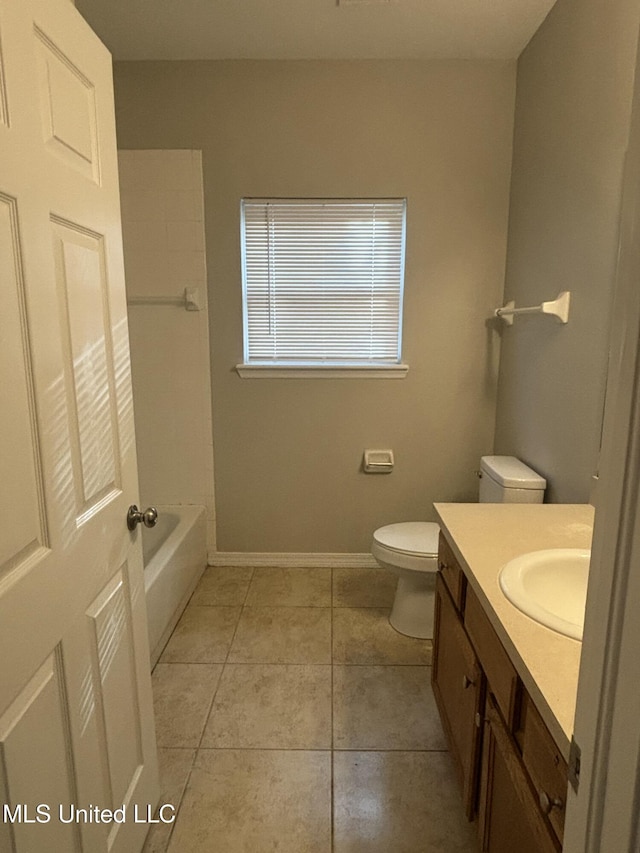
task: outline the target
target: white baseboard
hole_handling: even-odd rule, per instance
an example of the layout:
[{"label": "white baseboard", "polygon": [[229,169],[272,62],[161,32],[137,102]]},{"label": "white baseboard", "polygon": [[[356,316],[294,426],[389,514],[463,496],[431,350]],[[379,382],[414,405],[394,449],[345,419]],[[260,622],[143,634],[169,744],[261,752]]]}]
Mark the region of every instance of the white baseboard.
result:
[{"label": "white baseboard", "polygon": [[244,552],[224,552],[214,551],[208,553],[208,565],[213,566],[254,567],[311,567],[334,568],[374,568],[378,566],[372,554],[322,553],[306,553]]}]

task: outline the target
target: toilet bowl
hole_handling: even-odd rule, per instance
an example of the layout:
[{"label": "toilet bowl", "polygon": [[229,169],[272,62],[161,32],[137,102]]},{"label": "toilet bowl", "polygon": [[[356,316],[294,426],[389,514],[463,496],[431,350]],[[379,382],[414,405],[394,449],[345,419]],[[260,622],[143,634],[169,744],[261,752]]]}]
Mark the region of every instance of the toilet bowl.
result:
[{"label": "toilet bowl", "polygon": [[430,640],[433,636],[434,599],[438,549],[439,525],[432,522],[402,522],[381,527],[374,532],[371,552],[379,565],[391,571],[398,576],[395,598],[389,619],[390,623],[400,634]]}]

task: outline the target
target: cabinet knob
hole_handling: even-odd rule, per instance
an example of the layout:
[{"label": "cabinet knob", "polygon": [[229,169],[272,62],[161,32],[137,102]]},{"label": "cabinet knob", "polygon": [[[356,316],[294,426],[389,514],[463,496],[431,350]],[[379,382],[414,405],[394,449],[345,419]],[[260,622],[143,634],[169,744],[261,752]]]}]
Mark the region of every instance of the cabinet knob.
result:
[{"label": "cabinet knob", "polygon": [[475,684],[475,681],[471,679],[466,675],[463,675],[462,682],[463,689],[467,689]]},{"label": "cabinet knob", "polygon": [[539,792],[539,805],[544,815],[549,815],[554,808],[561,809],[564,804],[562,800],[558,798],[550,798],[548,794],[544,791]]}]

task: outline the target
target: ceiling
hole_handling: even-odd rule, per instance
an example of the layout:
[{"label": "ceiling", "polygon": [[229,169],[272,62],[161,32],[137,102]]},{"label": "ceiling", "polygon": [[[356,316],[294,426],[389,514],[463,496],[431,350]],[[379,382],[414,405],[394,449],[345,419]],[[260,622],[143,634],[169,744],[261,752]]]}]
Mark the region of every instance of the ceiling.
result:
[{"label": "ceiling", "polygon": [[118,60],[267,59],[380,59],[479,58],[508,59],[517,58],[556,0],[76,0],[77,7]]}]

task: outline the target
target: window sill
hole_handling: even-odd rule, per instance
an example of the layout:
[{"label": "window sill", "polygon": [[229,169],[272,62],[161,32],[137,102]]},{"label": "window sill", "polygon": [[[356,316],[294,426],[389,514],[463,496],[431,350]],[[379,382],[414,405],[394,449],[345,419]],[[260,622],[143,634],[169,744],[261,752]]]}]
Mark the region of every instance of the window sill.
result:
[{"label": "window sill", "polygon": [[248,364],[244,363],[236,365],[236,371],[242,379],[253,378],[291,378],[295,379],[304,378],[322,379],[326,378],[337,379],[404,379],[410,367],[406,364],[382,365],[281,365],[257,364]]}]

